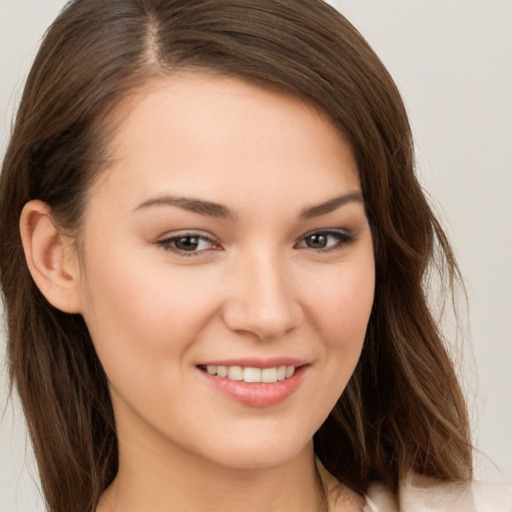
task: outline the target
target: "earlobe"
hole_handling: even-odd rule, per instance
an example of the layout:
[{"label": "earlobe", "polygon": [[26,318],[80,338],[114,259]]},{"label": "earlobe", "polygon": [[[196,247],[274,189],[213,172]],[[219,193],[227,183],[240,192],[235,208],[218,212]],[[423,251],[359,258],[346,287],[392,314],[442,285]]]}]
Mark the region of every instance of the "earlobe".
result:
[{"label": "earlobe", "polygon": [[37,200],[32,200],[24,206],[20,219],[20,232],[28,268],[36,285],[49,302],[58,309],[67,313],[81,313],[81,306],[79,288],[79,268],[78,258],[71,239],[58,231],[52,219],[50,207],[44,202]]}]

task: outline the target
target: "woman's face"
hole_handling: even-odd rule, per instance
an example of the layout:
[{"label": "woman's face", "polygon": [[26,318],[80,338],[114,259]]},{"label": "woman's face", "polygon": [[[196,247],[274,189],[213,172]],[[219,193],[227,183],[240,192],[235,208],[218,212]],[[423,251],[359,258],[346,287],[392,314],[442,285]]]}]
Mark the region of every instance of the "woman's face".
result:
[{"label": "woman's face", "polygon": [[342,393],[358,361],[372,304],[374,289],[374,262],[371,235],[363,203],[358,173],[350,147],[323,115],[293,96],[267,90],[238,80],[185,73],[157,81],[125,102],[117,113],[121,122],[111,146],[113,162],[92,188],[82,233],[80,291],[81,309],[110,383],[121,449],[137,446],[147,453],[185,454],[228,467],[268,467],[289,461],[307,445]]}]

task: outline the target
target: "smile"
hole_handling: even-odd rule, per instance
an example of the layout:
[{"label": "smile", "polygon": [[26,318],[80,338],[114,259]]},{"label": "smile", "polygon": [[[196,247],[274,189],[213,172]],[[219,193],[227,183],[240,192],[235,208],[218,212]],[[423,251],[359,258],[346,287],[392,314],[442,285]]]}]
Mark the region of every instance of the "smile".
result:
[{"label": "smile", "polygon": [[267,360],[258,361],[254,358],[242,360],[220,361],[197,365],[199,372],[203,377],[205,383],[212,389],[244,405],[254,407],[267,407],[277,405],[293,394],[299,388],[310,368],[312,363],[301,360],[285,357],[273,361]]},{"label": "smile", "polygon": [[284,365],[267,368],[248,367],[236,366],[206,365],[208,366],[199,366],[202,370],[207,372],[208,374],[235,381],[243,381],[247,383],[273,383],[285,380],[293,376],[295,372],[296,367],[292,365]]}]

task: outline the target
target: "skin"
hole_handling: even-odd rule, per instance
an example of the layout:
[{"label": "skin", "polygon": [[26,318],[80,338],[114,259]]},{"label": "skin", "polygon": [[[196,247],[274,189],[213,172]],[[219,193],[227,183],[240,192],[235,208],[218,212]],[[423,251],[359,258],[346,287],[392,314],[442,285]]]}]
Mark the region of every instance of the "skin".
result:
[{"label": "skin", "polygon": [[[371,234],[365,212],[357,169],[350,146],[321,113],[294,97],[235,80],[194,74],[183,74],[156,80],[121,105],[114,120],[120,125],[110,146],[113,163],[92,187],[77,252],[64,247],[62,262],[69,280],[67,305],[83,315],[110,383],[119,437],[120,465],[118,476],[103,497],[97,511],[284,511],[322,510],[312,439],[345,387],[357,363],[362,347],[374,293],[374,260]],[[301,359],[309,363],[297,391],[278,404],[255,408],[228,397],[209,385],[198,365],[217,359],[285,357]],[[161,203],[162,197],[192,198],[223,205],[231,216],[221,217],[190,211],[186,207]],[[330,507],[337,510],[361,510],[361,499],[342,487],[329,495]],[[202,235],[196,251],[178,251],[175,236]],[[345,195],[347,201],[319,211],[313,207]],[[314,246],[312,234],[332,230]],[[324,473],[323,478],[332,487],[332,477]],[[36,231],[37,220],[25,223]]]}]

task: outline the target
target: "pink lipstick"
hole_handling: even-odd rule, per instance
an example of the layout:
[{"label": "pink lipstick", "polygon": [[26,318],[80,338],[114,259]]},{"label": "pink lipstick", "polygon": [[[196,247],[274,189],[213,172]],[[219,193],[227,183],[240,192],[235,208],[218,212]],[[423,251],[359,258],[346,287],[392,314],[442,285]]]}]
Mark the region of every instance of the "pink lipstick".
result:
[{"label": "pink lipstick", "polygon": [[224,360],[219,360],[201,364],[197,366],[208,385],[225,395],[245,405],[256,407],[268,407],[278,404],[294,393],[300,385],[306,372],[310,365],[305,361],[292,358],[284,358],[264,359],[246,358],[248,359]]}]

